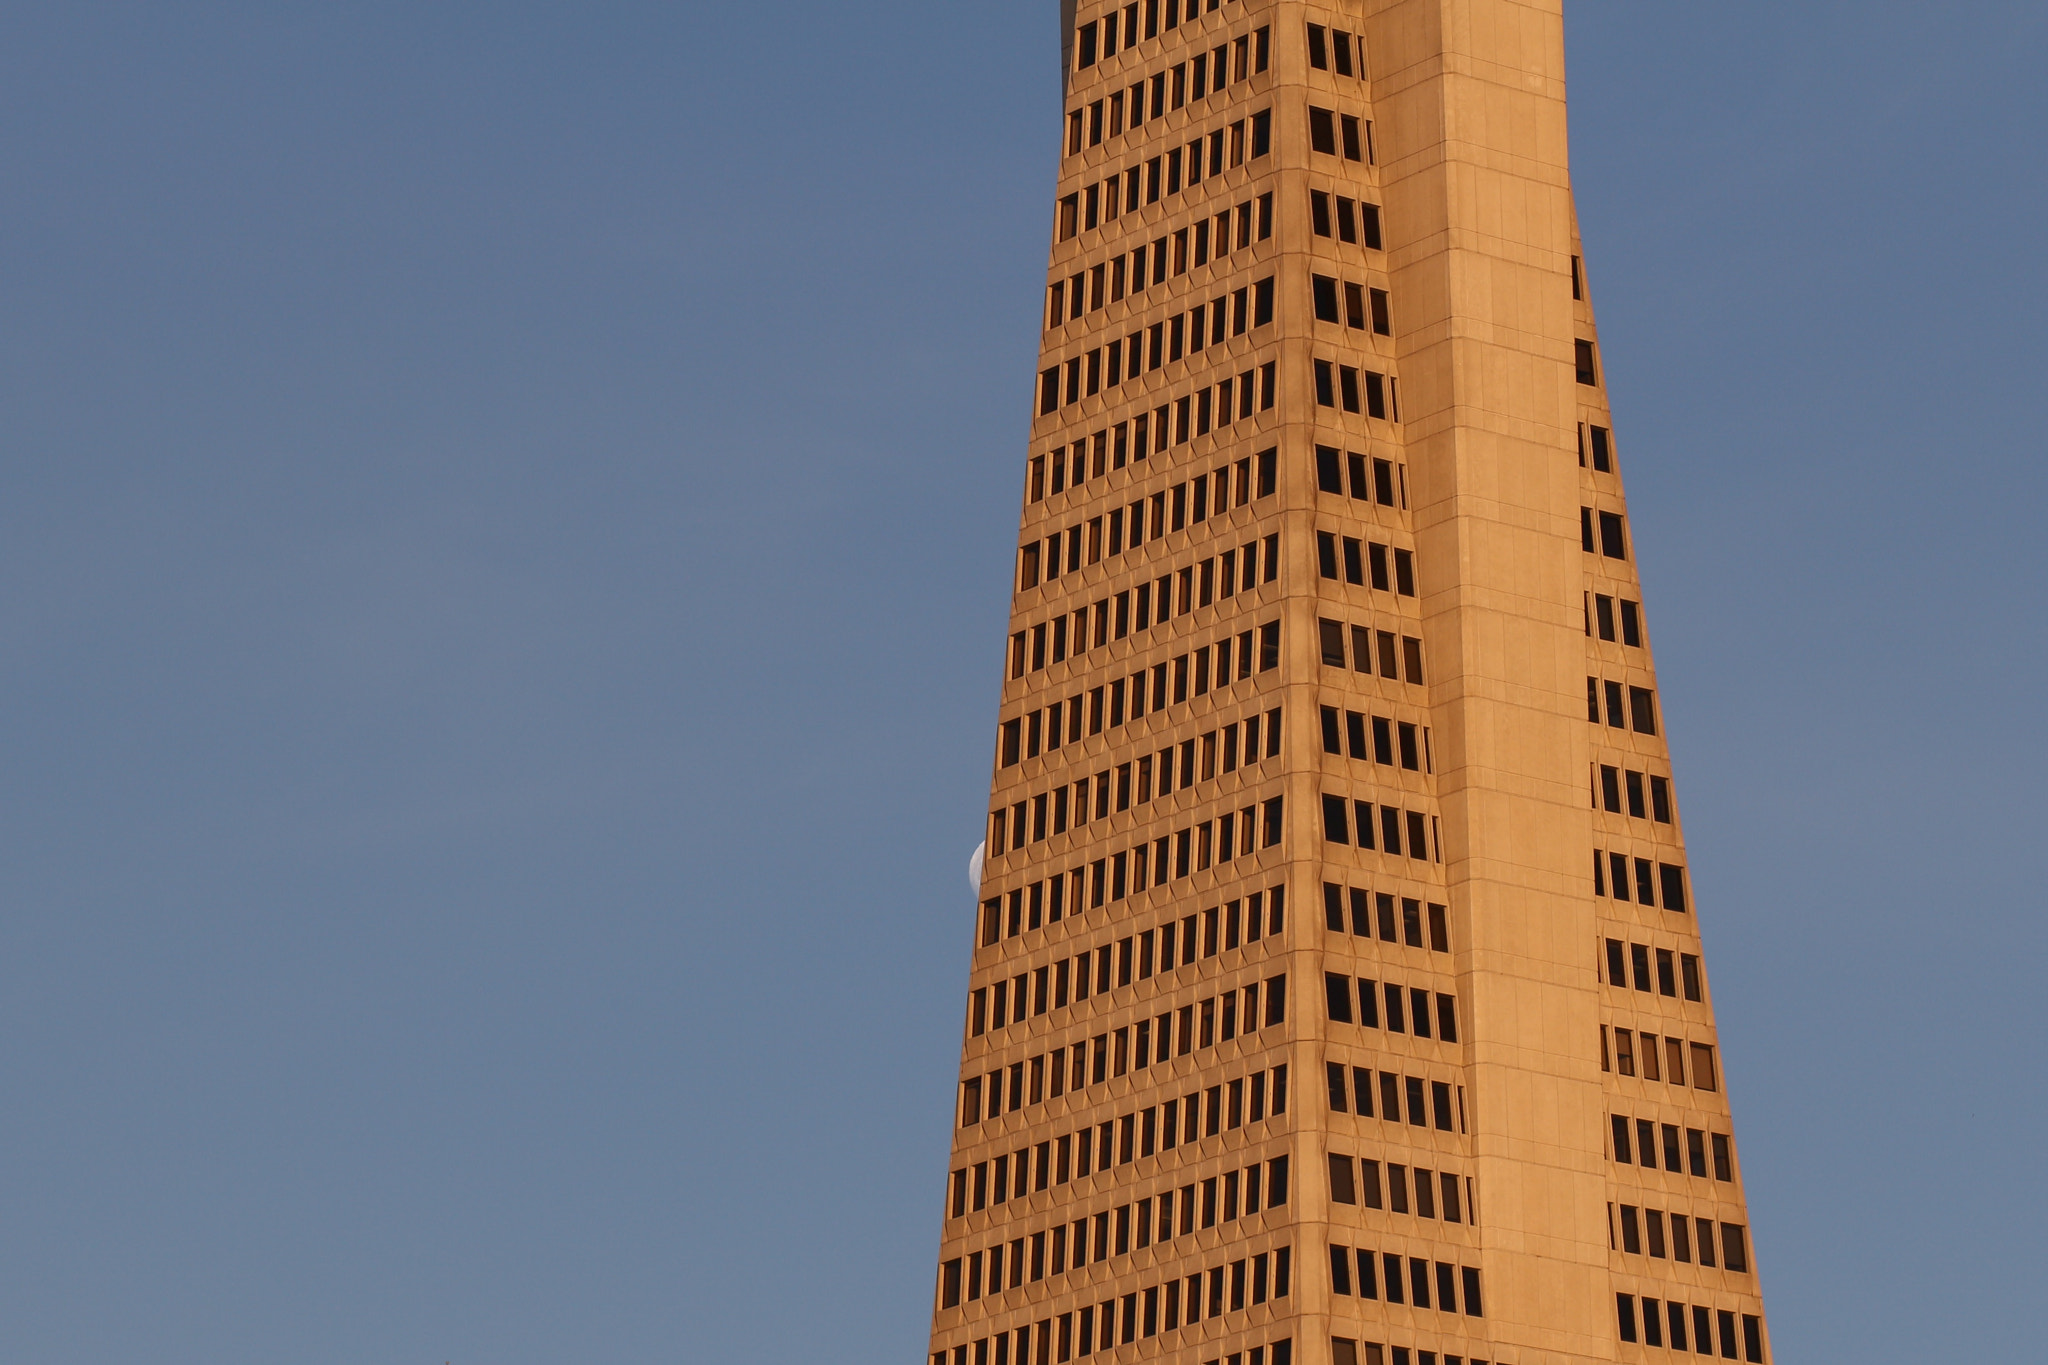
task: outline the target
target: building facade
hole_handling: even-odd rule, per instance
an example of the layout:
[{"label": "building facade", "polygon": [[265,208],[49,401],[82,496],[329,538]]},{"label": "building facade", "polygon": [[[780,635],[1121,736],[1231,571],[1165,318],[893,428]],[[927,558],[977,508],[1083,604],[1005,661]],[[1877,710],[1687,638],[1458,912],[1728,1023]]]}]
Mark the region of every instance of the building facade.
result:
[{"label": "building facade", "polygon": [[1707,1357],[1764,1363],[1769,1347],[1621,476],[1569,183],[1561,0],[1092,0],[1066,6],[1060,172],[929,1355],[932,1365],[1052,1365],[1081,1360],[1277,1365],[1498,1365]]}]

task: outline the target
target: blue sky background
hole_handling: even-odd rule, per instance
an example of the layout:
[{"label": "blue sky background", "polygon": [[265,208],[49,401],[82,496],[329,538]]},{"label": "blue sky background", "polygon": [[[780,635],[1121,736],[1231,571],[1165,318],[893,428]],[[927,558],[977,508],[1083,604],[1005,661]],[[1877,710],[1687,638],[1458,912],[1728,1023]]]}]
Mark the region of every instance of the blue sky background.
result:
[{"label": "blue sky background", "polygon": [[[11,5],[0,16],[0,1356],[31,1363],[915,1360],[925,1336],[968,925],[963,869],[983,804],[1057,132],[1056,5],[374,3]],[[2026,1357],[2044,1271],[2042,1062],[2044,344],[2048,10],[2024,3],[1572,3],[1569,25],[1576,182],[1776,1346],[1787,1361]]]}]

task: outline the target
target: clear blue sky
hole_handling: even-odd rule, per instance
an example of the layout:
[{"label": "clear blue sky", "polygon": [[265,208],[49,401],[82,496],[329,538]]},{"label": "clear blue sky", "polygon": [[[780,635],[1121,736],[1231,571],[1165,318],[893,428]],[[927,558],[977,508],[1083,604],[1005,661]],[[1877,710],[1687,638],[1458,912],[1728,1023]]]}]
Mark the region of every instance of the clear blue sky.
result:
[{"label": "clear blue sky", "polygon": [[[967,943],[964,867],[983,808],[1056,136],[1055,3],[414,4],[13,4],[0,43],[0,1299],[0,1357],[32,1364],[914,1360],[924,1341]],[[1769,1306],[1783,1360],[2029,1357],[2044,1272],[2042,1061],[2044,348],[2048,13],[2036,3],[1573,3],[1569,25],[1576,180]]]}]

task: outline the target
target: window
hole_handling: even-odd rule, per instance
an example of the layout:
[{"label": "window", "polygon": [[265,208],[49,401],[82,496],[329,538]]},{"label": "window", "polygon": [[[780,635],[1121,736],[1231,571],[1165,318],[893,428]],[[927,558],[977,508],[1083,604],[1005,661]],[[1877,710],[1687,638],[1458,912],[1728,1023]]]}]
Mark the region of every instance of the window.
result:
[{"label": "window", "polygon": [[[1339,622],[1323,619],[1319,623],[1319,631],[1323,664],[1342,668],[1345,663],[1344,630]],[[1330,724],[1334,725],[1335,711],[1325,708],[1331,718]]]},{"label": "window", "polygon": [[1332,155],[1337,154],[1336,133],[1335,111],[1311,106],[1309,116],[1312,151]]},{"label": "window", "polygon": [[[1685,913],[1687,909],[1684,873],[1684,867],[1660,863],[1658,867],[1664,908],[1677,913]],[[1697,959],[1687,957],[1687,999],[1698,1000]]]},{"label": "window", "polygon": [[1626,559],[1626,550],[1622,516],[1616,513],[1601,511],[1598,515],[1600,553],[1605,557],[1616,559]]},{"label": "window", "polygon": [[1693,1084],[1695,1088],[1710,1092],[1717,1090],[1714,1049],[1710,1044],[1693,1043],[1691,1049]]},{"label": "window", "polygon": [[1338,297],[1338,281],[1330,276],[1312,275],[1312,290],[1315,315],[1318,320],[1331,323],[1340,323]]},{"label": "window", "polygon": [[1721,1257],[1723,1267],[1730,1272],[1747,1273],[1746,1228],[1740,1224],[1721,1223]]},{"label": "window", "polygon": [[1611,444],[1611,434],[1609,429],[1596,425],[1590,427],[1592,467],[1597,472],[1611,472],[1612,467]]},{"label": "window", "polygon": [[1328,1157],[1331,1185],[1332,1202],[1349,1205],[1356,1205],[1358,1201],[1354,1180],[1354,1161],[1349,1156],[1331,1153]]},{"label": "window", "polygon": [[1653,693],[1648,689],[1632,686],[1628,689],[1631,724],[1635,732],[1654,736],[1657,732]]},{"label": "window", "polygon": [[1352,161],[1361,161],[1365,159],[1362,149],[1360,120],[1356,116],[1344,115],[1340,118],[1344,159]]},{"label": "window", "polygon": [[1575,365],[1577,382],[1582,385],[1593,386],[1597,384],[1593,343],[1587,340],[1575,340]]}]

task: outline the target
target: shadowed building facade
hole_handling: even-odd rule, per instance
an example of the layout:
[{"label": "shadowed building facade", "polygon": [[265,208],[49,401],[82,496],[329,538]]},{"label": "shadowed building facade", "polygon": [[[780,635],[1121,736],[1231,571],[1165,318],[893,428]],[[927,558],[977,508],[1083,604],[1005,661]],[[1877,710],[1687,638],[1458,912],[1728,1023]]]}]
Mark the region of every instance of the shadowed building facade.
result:
[{"label": "shadowed building facade", "polygon": [[1769,1349],[1635,558],[1569,181],[1561,0],[1143,0],[1067,7],[1059,181],[929,1355],[932,1365],[1161,1360],[1256,1365],[1503,1365],[1705,1357],[1765,1362]]}]

